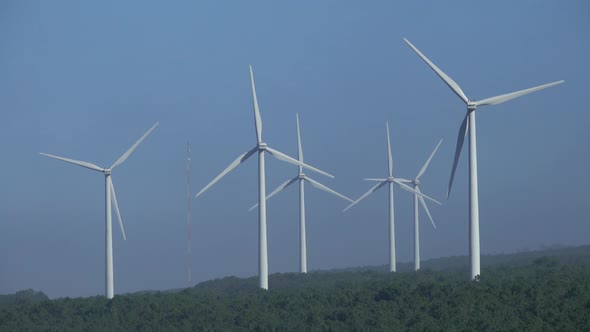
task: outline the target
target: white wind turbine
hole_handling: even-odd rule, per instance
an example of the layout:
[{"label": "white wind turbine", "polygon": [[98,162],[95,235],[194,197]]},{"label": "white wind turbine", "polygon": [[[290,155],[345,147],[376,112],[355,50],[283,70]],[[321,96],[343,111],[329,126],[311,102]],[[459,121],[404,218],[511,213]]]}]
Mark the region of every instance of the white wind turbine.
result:
[{"label": "white wind turbine", "polygon": [[[312,186],[337,196],[352,203],[353,200],[331,189],[312,179],[303,173],[303,169],[301,165],[299,165],[299,171],[298,175],[291,179],[286,181],[275,189],[271,194],[266,197],[266,201],[297,181],[299,182],[300,232],[300,273],[307,273],[306,237],[305,212],[304,187],[305,181],[309,182]],[[296,117],[297,123],[298,160],[303,164],[303,156],[300,133],[299,118],[297,113]],[[250,211],[257,207],[257,203],[248,210]]]},{"label": "white wind turbine", "polygon": [[319,173],[333,178],[333,176],[316,168],[299,161],[295,159],[269,147],[262,140],[262,124],[257,99],[252,68],[250,65],[250,76],[254,110],[255,124],[257,142],[255,147],[241,155],[199,192],[195,197],[199,196],[224,176],[245,161],[256,152],[258,152],[259,160],[259,166],[258,170],[259,174],[259,287],[263,289],[268,289],[268,267],[267,246],[265,184],[265,165],[264,152],[268,153],[272,156],[280,160],[312,170]]},{"label": "white wind turbine", "polygon": [[509,100],[534,92],[563,83],[563,80],[558,81],[514,92],[496,96],[477,101],[468,99],[458,84],[421,53],[415,46],[410,43],[407,39],[403,38],[406,43],[410,46],[451,89],[467,106],[467,111],[459,130],[455,154],[447,194],[447,199],[450,194],[452,184],[454,177],[457,164],[465,137],[469,130],[469,214],[470,218],[469,227],[470,237],[469,235],[471,267],[471,279],[478,281],[480,274],[480,256],[479,233],[479,213],[478,200],[476,134],[475,110],[478,106],[493,105],[500,104]]},{"label": "white wind turbine", "polygon": [[400,181],[407,183],[411,183],[416,191],[414,194],[414,205],[413,203],[414,211],[414,257],[415,265],[414,270],[417,271],[420,269],[420,253],[419,230],[419,209],[418,202],[420,202],[431,222],[432,226],[436,229],[436,226],[430,213],[425,201],[423,197],[419,196],[417,193],[421,193],[419,186],[421,177],[425,172],[428,166],[434,155],[442,143],[442,139],[441,139],[417,175],[414,180],[404,180],[400,179]]},{"label": "white wind turbine", "polygon": [[393,184],[396,183],[403,189],[421,197],[424,197],[440,205],[441,203],[436,200],[429,197],[420,192],[413,189],[405,184],[403,182],[412,182],[409,180],[393,177],[393,172],[392,157],[388,122],[386,122],[387,143],[388,161],[388,178],[369,178],[364,180],[380,182],[368,191],[347,207],[343,211],[347,210],[386,184],[389,184],[389,248],[390,272],[396,272],[395,240],[394,217],[394,199]]},{"label": "white wind turbine", "polygon": [[75,160],[66,158],[44,153],[39,154],[70,163],[96,171],[103,173],[105,177],[105,266],[105,294],[108,299],[112,299],[114,295],[113,253],[112,248],[112,220],[111,201],[114,206],[116,214],[118,218],[119,224],[124,240],[126,240],[126,237],[117,201],[113,182],[111,178],[111,171],[116,167],[124,162],[138,146],[156,127],[160,123],[156,123],[134,144],[108,168],[103,168],[88,162]]}]

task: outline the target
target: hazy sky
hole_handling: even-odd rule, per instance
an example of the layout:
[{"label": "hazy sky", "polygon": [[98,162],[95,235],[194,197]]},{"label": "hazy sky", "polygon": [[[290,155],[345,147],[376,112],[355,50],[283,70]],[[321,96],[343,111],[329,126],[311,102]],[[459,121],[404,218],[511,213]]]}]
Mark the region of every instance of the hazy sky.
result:
[{"label": "hazy sky", "polygon": [[[466,107],[402,40],[405,36],[460,85],[470,98],[479,99],[564,79],[567,83],[477,112],[481,248],[483,254],[531,249],[551,244],[588,245],[588,151],[590,115],[586,101],[590,85],[590,4],[583,1],[412,1],[297,1],[288,3],[273,1],[97,1],[1,1],[0,6],[0,143],[2,150],[0,198],[0,294],[30,288],[45,291],[50,297],[104,294],[104,177],[99,173],[39,156],[40,151],[109,166],[157,120],[161,124],[113,175],[128,240],[124,242],[114,218],[115,293],[186,286],[185,147],[188,139],[192,146],[192,190],[195,194],[235,158],[256,144],[247,64],[254,66],[265,139],[270,145],[295,157],[296,153],[295,113],[299,111],[305,161],[337,176],[334,180],[307,172],[311,177],[355,199],[372,185],[361,178],[387,176],[385,121],[390,123],[395,176],[413,178],[440,138],[445,140],[423,179],[422,191],[444,200],[458,131]],[[231,275],[250,276],[257,275],[258,249],[257,211],[246,211],[257,199],[257,161],[254,157],[193,202],[193,282]],[[388,263],[387,190],[381,190],[343,214],[346,201],[306,186],[309,270]],[[429,204],[439,230],[433,230],[421,210],[422,256],[426,258],[468,254],[467,150],[462,152],[452,196],[442,207]],[[269,272],[295,272],[299,267],[298,193],[295,185],[268,202]],[[396,226],[398,262],[413,260],[412,196],[396,188]],[[267,191],[296,174],[298,169],[268,157],[267,162]]]}]

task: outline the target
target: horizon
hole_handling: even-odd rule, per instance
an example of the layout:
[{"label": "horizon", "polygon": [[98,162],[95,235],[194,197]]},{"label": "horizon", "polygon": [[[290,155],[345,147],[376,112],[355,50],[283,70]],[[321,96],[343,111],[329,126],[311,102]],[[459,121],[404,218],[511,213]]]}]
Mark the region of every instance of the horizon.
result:
[{"label": "horizon", "polygon": [[[549,251],[575,249],[590,247],[590,245],[570,246],[566,246],[558,244],[554,244],[535,249],[525,249],[512,252],[484,253],[480,256],[483,258],[482,265],[485,268],[489,268],[494,265],[488,265],[487,258],[501,256],[517,256],[523,254],[532,254],[541,253]],[[181,290],[192,288],[204,283],[214,282],[229,278],[235,278],[243,280],[248,279],[253,279],[255,283],[259,276],[258,275],[244,276],[228,275],[200,281],[192,285],[177,288],[157,289],[147,289],[115,294],[121,296],[147,292],[165,292]],[[386,273],[389,265],[385,263],[380,265],[370,265],[326,268],[309,270],[307,273],[322,273],[341,272],[349,270],[382,270]],[[433,270],[430,266],[426,266],[417,271],[413,271],[413,260],[409,261],[398,262],[398,268],[401,269],[394,273],[416,273],[437,271],[437,269]],[[469,255],[458,255],[456,256],[436,257],[422,260],[423,264],[429,265],[436,261],[452,259],[464,259],[466,264],[465,275],[469,273],[468,269]],[[83,298],[99,296],[104,298],[104,294],[99,294],[84,296],[73,296],[53,297],[49,296],[42,290],[30,288],[26,288],[10,293],[1,295],[13,295],[18,292],[31,290],[45,294],[51,300],[67,298]],[[269,273],[269,280],[274,275],[292,274],[305,275],[297,271],[281,272]],[[540,257],[547,257],[551,258],[553,256],[547,256],[543,255]],[[271,286],[268,290],[272,290]]]}]

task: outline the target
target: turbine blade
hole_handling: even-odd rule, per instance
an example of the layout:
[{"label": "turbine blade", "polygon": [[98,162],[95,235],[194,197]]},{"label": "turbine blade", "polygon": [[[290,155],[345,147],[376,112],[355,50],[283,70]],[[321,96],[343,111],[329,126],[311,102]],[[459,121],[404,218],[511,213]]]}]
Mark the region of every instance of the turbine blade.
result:
[{"label": "turbine blade", "polygon": [[262,142],[262,123],[258,104],[256,91],[255,86],[253,70],[251,64],[249,67],[250,71],[251,87],[253,99],[254,112],[255,118],[255,126],[257,138],[257,142],[260,143]]},{"label": "turbine blade", "polygon": [[369,181],[374,181],[381,182],[386,180],[388,179],[374,178],[365,178],[362,180]]},{"label": "turbine blade", "polygon": [[329,177],[334,178],[334,176],[328,173],[306,164],[295,159],[283,153],[269,147],[266,147],[266,151],[272,155],[274,157],[278,159],[292,164],[298,166],[309,169],[316,172]]},{"label": "turbine blade", "polygon": [[52,158],[64,161],[70,163],[96,171],[102,172],[104,169],[94,164],[88,162],[80,161],[72,159],[61,157],[45,153],[40,153],[41,155]]},{"label": "turbine blade", "polygon": [[421,197],[423,196],[424,197],[440,205],[442,205],[442,203],[414,189],[409,186],[408,186],[397,179],[394,179],[393,181],[398,184],[401,188],[412,193],[417,194]]},{"label": "turbine blade", "polygon": [[388,169],[390,178],[392,175],[393,177],[392,172],[393,172],[392,157],[390,140],[389,126],[387,121],[386,124],[386,129],[387,139],[388,157]]},{"label": "turbine blade", "polygon": [[231,164],[216,177],[206,186],[199,192],[194,197],[198,197],[224,176],[245,161],[253,154],[257,151],[258,151],[258,146],[257,146],[252,149],[236,158]]},{"label": "turbine blade", "polygon": [[138,146],[159,124],[159,122],[156,122],[147,132],[120,157],[119,158],[110,168],[113,169],[124,162]]},{"label": "turbine blade", "polygon": [[447,194],[447,199],[449,198],[453,181],[454,179],[456,169],[461,152],[465,137],[466,137],[468,129],[468,115],[467,113],[460,127],[458,134],[455,154],[451,174]]},{"label": "turbine blade", "polygon": [[[431,222],[432,226],[436,229],[437,229],[429,210],[423,197],[422,196],[418,196],[418,198],[425,211]],[[418,192],[422,192],[417,188],[416,188]]]},{"label": "turbine blade", "polygon": [[[297,124],[297,130],[298,148],[298,160],[301,162],[303,162],[303,156],[300,131],[300,126],[298,113],[296,114]],[[301,168],[300,171],[301,173]]]},{"label": "turbine blade", "polygon": [[344,212],[353,206],[357,204],[362,200],[389,182],[386,180],[382,182],[377,184],[370,189],[366,193],[361,196],[355,201],[345,208],[343,211]]},{"label": "turbine blade", "polygon": [[458,84],[441,70],[425,56],[412,44],[405,38],[403,38],[406,43],[421,57],[423,61],[427,63],[431,68],[455,93],[458,96],[466,103],[468,103],[468,99]]},{"label": "turbine blade", "polygon": [[331,189],[312,179],[306,176],[303,178],[307,181],[313,186],[319,189],[332,194],[339,197],[352,203],[355,201]]},{"label": "turbine blade", "polygon": [[111,192],[111,200],[115,208],[116,216],[117,214],[119,224],[122,234],[124,240],[126,240],[126,236],[121,216],[116,196],[114,185],[111,177],[109,176],[108,178],[109,180]]},{"label": "turbine blade", "polygon": [[476,102],[477,107],[478,106],[499,104],[518,97],[537,91],[554,86],[560,84],[564,82],[564,80],[554,82],[550,83],[527,89],[522,90],[497,96],[484,99]]},{"label": "turbine blade", "polygon": [[[267,196],[266,197],[267,202],[268,200],[290,185],[295,182],[299,179],[299,176],[297,176],[293,178],[286,181],[277,187],[272,193]],[[255,205],[251,207],[248,211],[251,211],[259,205],[257,202]]]},{"label": "turbine blade", "polygon": [[411,180],[406,179],[402,178],[395,178],[399,181],[405,183],[410,183],[413,181]]},{"label": "turbine blade", "polygon": [[431,160],[437,151],[440,146],[442,142],[442,139],[441,139],[429,157],[419,172],[415,179],[417,180],[423,175],[427,168]]}]

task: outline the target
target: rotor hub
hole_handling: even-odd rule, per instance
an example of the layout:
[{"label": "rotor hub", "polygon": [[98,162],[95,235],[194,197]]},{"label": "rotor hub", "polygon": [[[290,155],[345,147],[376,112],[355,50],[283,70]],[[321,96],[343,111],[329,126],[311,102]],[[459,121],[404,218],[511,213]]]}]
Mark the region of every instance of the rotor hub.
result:
[{"label": "rotor hub", "polygon": [[108,175],[106,176],[111,175],[111,169],[105,169],[101,172],[103,172],[103,174]]},{"label": "rotor hub", "polygon": [[416,179],[413,181],[414,186],[415,185],[419,185],[420,184],[420,180]]},{"label": "rotor hub", "polygon": [[298,177],[300,178],[298,179],[304,179],[305,178],[305,174],[302,172],[300,172]]},{"label": "rotor hub", "polygon": [[394,181],[394,177],[391,176],[387,178],[387,181],[392,182]]},{"label": "rotor hub", "polygon": [[267,146],[267,144],[262,142],[258,144],[258,148],[261,152],[262,151],[266,150]]},{"label": "rotor hub", "polygon": [[477,107],[477,104],[475,102],[469,101],[467,104],[467,109],[470,111],[475,111]]}]

